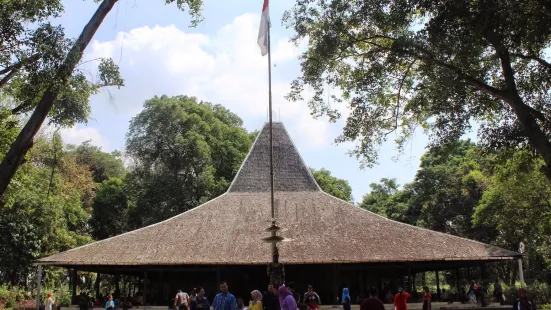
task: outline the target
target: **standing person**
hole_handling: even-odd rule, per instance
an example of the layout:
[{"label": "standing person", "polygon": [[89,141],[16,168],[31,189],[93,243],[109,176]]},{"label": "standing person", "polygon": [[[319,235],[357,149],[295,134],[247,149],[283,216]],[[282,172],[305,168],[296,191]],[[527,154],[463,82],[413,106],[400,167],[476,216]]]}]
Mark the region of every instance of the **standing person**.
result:
[{"label": "standing person", "polygon": [[535,303],[528,298],[526,290],[524,288],[520,288],[518,292],[519,296],[517,300],[513,305],[513,310],[535,310],[537,309]]},{"label": "standing person", "polygon": [[237,310],[237,303],[236,299],[232,294],[228,292],[228,284],[224,281],[220,283],[220,292],[216,295],[210,308],[210,310]]},{"label": "standing person", "polygon": [[409,293],[405,292],[404,292],[402,288],[399,288],[397,293],[394,298],[394,303],[396,310],[406,310],[408,309],[407,302],[408,298],[412,297],[411,296]]},{"label": "standing person", "polygon": [[203,288],[199,288],[195,300],[195,306],[197,310],[207,310],[211,307],[210,306],[208,299],[205,296],[205,292]]},{"label": "standing person", "polygon": [[294,297],[298,307],[299,307],[300,310],[300,303],[301,303],[300,299],[300,295],[297,291],[296,293],[295,284],[294,282],[290,282],[287,287],[288,287],[289,291],[290,290]]},{"label": "standing person", "polygon": [[442,289],[441,296],[441,301],[444,302],[451,303],[451,298],[450,300],[449,293],[445,290],[447,289]]},{"label": "standing person", "polygon": [[367,297],[363,300],[360,306],[360,310],[385,310],[384,304],[378,298],[378,293],[376,288],[375,287],[371,287],[367,293]]},{"label": "standing person", "polygon": [[268,284],[268,290],[264,293],[263,298],[263,309],[266,310],[278,310],[281,308],[280,307],[277,295],[277,291],[272,284]]},{"label": "standing person", "polygon": [[239,297],[235,300],[237,300],[237,310],[247,310],[247,307],[245,307],[243,298]]},{"label": "standing person", "polygon": [[263,297],[260,291],[256,290],[253,290],[251,293],[251,300],[249,304],[248,310],[263,310],[262,303],[262,297]]},{"label": "standing person", "polygon": [[343,310],[351,310],[351,301],[349,292],[348,288],[343,288],[342,293],[341,302],[343,306]]},{"label": "standing person", "polygon": [[52,310],[54,302],[52,298],[52,294],[50,291],[47,295],[46,305],[45,310]]},{"label": "standing person", "polygon": [[196,305],[197,289],[195,288],[193,288],[190,293],[189,300],[189,309],[192,310],[196,310]]},{"label": "standing person", "polygon": [[432,295],[430,294],[429,289],[428,287],[424,287],[424,291],[422,300],[423,302],[423,310],[431,310]]},{"label": "standing person", "polygon": [[313,292],[313,287],[310,283],[310,285],[308,285],[308,291],[304,294],[304,298],[303,299],[305,304],[306,302],[308,309],[313,310],[317,310],[319,304],[320,306],[321,302],[319,295],[314,291]]},{"label": "standing person", "polygon": [[279,294],[281,301],[281,310],[298,310],[297,305],[292,293],[288,288],[283,285],[279,287],[278,294]]},{"label": "standing person", "polygon": [[181,290],[178,290],[176,295],[174,299],[174,303],[173,305],[174,307],[178,307],[178,310],[188,310],[189,304],[189,295]]},{"label": "standing person", "polygon": [[496,279],[494,286],[493,297],[494,295],[495,301],[496,301],[500,303],[500,305],[503,305],[504,301],[505,301],[504,296],[501,285],[499,279]]},{"label": "standing person", "polygon": [[108,310],[114,310],[115,308],[115,303],[114,303],[112,295],[110,295],[109,294],[108,299],[105,305],[105,309]]}]

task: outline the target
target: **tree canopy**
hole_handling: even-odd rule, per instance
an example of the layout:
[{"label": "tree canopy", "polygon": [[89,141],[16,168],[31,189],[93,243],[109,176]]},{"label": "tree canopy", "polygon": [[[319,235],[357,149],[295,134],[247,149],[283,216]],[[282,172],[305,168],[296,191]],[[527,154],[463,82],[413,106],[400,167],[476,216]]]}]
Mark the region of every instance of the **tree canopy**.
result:
[{"label": "tree canopy", "polygon": [[311,169],[312,174],[316,181],[323,191],[333,196],[349,202],[353,203],[352,189],[347,180],[341,179],[331,175],[331,172],[325,169],[316,170],[312,168]]},{"label": "tree canopy", "polygon": [[[302,75],[294,81],[288,99],[301,100],[306,87],[314,92],[309,104],[315,116],[328,115],[333,121],[340,116],[339,109],[347,108],[351,110],[342,134],[337,138],[337,142],[357,141],[357,147],[352,151],[366,166],[377,162],[377,148],[393,134],[400,150],[416,130],[421,128],[431,134],[431,145],[437,145],[459,139],[471,127],[473,120],[481,125],[479,136],[484,146],[493,149],[505,147],[528,147],[534,149],[543,159],[547,177],[551,178],[550,106],[551,66],[545,55],[545,49],[551,46],[551,5],[547,2],[532,0],[493,1],[417,0],[368,0],[356,1],[336,0],[297,1],[295,6],[285,14],[284,22],[295,31],[294,42],[308,39],[308,47],[301,57]],[[332,94],[331,104],[326,100],[326,92]]]},{"label": "tree canopy", "polygon": [[171,97],[163,96],[153,98],[145,102],[143,111],[131,120],[126,145],[127,154],[133,163],[129,178],[136,201],[135,215],[136,227],[157,222],[190,209],[223,193],[229,186],[252,144],[251,135],[242,126],[242,120],[235,114],[220,105],[200,101],[193,97],[181,96]]},{"label": "tree canopy", "polygon": [[[0,164],[0,204],[3,195],[19,167],[24,162],[26,153],[32,147],[35,136],[39,131],[44,121],[49,118],[51,123],[61,126],[71,126],[78,122],[86,122],[90,113],[89,98],[103,87],[114,86],[120,87],[124,85],[124,81],[120,75],[118,67],[112,59],[99,59],[98,74],[95,79],[89,80],[79,67],[84,51],[104,19],[119,0],[94,0],[101,3],[76,40],[65,38],[63,27],[51,25],[49,18],[57,17],[63,13],[63,7],[60,0],[48,1],[40,0],[27,2],[9,0],[2,3],[0,30],[0,90],[5,91],[13,100],[12,114],[32,113],[4,156]],[[164,0],[165,5],[175,3],[179,10],[188,10],[192,18],[191,25],[196,25],[201,19],[202,0]]]},{"label": "tree canopy", "polygon": [[[420,166],[413,181],[400,187],[394,179],[381,179],[380,183],[370,184],[371,191],[361,200],[360,207],[394,220],[491,244],[517,251],[521,242],[526,245],[526,277],[546,282],[551,273],[551,263],[549,256],[551,241],[549,239],[551,215],[549,205],[551,197],[551,186],[541,170],[542,158],[526,150],[505,150],[498,152],[490,152],[468,140],[461,140],[431,148],[423,155]],[[509,279],[511,275],[510,270],[498,269],[495,271],[503,279]]]}]

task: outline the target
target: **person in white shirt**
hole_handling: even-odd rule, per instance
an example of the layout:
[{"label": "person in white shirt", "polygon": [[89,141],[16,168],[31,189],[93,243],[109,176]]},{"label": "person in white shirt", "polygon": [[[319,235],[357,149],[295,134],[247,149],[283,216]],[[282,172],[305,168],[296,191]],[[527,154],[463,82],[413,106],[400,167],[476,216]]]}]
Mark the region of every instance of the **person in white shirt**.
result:
[{"label": "person in white shirt", "polygon": [[52,293],[48,293],[47,296],[46,305],[45,310],[52,310],[54,302],[52,298]]}]

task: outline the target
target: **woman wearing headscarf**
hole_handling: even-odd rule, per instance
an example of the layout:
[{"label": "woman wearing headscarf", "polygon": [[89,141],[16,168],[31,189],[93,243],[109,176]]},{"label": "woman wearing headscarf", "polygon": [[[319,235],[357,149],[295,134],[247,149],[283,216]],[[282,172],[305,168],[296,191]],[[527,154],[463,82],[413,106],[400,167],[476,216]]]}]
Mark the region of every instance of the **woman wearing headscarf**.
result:
[{"label": "woman wearing headscarf", "polygon": [[248,309],[251,310],[261,310],[263,309],[262,304],[262,294],[261,292],[257,290],[253,290],[251,293],[251,301],[250,301]]},{"label": "woman wearing headscarf", "polygon": [[343,306],[343,310],[351,310],[351,305],[350,296],[348,288],[343,288],[342,292],[342,296],[341,301]]},{"label": "woman wearing headscarf", "polygon": [[288,288],[283,285],[278,290],[280,302],[281,310],[298,310],[297,305],[292,293]]}]

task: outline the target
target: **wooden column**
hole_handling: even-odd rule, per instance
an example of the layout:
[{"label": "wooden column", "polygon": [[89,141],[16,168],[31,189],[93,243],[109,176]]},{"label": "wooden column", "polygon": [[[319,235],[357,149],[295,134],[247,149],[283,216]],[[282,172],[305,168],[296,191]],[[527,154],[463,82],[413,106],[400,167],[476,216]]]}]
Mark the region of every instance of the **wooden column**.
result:
[{"label": "wooden column", "polygon": [[74,269],[72,271],[72,304],[77,304],[76,285],[77,287],[77,271],[78,270]]},{"label": "wooden column", "polygon": [[437,291],[436,290],[437,295],[437,299],[439,302],[440,298],[440,287],[439,272],[437,269],[435,272],[436,283]]},{"label": "wooden column", "polygon": [[456,275],[456,291],[457,289],[456,300],[459,301],[460,301],[460,296],[461,292],[460,287],[459,268],[458,270],[457,268],[455,273]]},{"label": "wooden column", "polygon": [[40,308],[41,301],[42,297],[41,290],[41,286],[42,278],[41,280],[42,274],[42,265],[39,264],[37,270],[37,286],[36,305],[36,310],[39,310]]},{"label": "wooden column", "polygon": [[144,273],[144,282],[143,299],[143,305],[145,306],[147,304],[146,301],[148,289],[148,274],[146,270]]},{"label": "wooden column", "polygon": [[332,269],[332,281],[333,283],[332,288],[332,292],[331,297],[332,295],[332,301],[327,305],[333,305],[335,304],[338,297],[338,285],[337,281],[338,281],[337,269],[337,265],[335,264],[333,264]]},{"label": "wooden column", "polygon": [[101,275],[100,273],[96,273],[96,277],[95,284],[94,286],[96,295],[96,299],[101,299],[100,285],[101,279]]},{"label": "wooden column", "polygon": [[413,279],[412,275],[411,270],[412,269],[408,268],[408,286],[407,290],[408,290],[410,294],[414,293],[414,288]]},{"label": "wooden column", "polygon": [[119,274],[115,274],[114,278],[115,282],[115,290],[114,294],[119,298],[121,297],[120,294],[120,276]]}]

